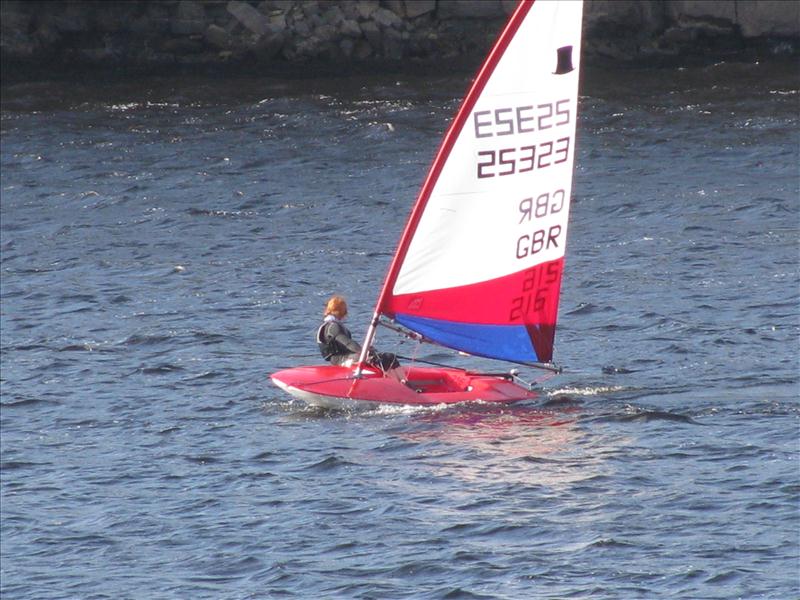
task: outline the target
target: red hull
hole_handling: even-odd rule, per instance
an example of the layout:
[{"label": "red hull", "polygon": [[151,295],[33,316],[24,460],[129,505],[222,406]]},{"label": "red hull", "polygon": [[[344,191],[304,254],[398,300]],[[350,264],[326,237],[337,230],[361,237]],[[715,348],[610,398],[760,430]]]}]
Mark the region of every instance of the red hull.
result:
[{"label": "red hull", "polygon": [[354,407],[380,404],[430,406],[468,402],[507,403],[537,398],[536,394],[501,376],[472,373],[457,369],[402,367],[386,374],[370,369],[363,370],[360,378],[354,378],[354,368],[329,365],[292,368],[280,371],[271,376],[274,383],[292,395],[313,405],[332,407]]}]

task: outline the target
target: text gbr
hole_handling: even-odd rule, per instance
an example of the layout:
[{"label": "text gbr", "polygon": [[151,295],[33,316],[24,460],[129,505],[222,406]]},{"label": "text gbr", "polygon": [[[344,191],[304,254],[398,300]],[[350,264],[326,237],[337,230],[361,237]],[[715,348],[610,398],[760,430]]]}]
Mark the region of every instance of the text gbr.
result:
[{"label": "text gbr", "polygon": [[[520,219],[519,224],[529,222],[535,218],[542,218],[546,216],[559,213],[564,207],[566,193],[562,188],[551,193],[543,193],[534,198],[525,198],[519,204]],[[524,234],[517,239],[516,248],[516,259],[522,259],[530,255],[531,256],[543,250],[559,246],[558,241],[562,231],[562,227],[559,223],[549,227],[547,231],[540,229],[535,230],[530,234]]]}]

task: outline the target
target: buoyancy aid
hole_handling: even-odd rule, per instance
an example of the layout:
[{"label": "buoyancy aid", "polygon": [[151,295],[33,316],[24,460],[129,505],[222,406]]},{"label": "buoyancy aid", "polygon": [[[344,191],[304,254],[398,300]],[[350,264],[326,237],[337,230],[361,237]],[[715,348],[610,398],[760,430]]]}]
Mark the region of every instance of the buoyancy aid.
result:
[{"label": "buoyancy aid", "polygon": [[348,348],[344,347],[335,340],[336,335],[331,335],[330,328],[333,324],[337,324],[349,337],[350,333],[337,319],[329,315],[320,326],[317,332],[316,339],[318,346],[323,357],[326,361],[330,361],[333,356],[341,354],[346,354],[351,352]]},{"label": "buoyancy aid", "polygon": [[327,335],[327,327],[331,321],[324,321],[317,330],[316,340],[323,358],[328,362],[335,353],[335,347],[336,345],[331,337]]}]

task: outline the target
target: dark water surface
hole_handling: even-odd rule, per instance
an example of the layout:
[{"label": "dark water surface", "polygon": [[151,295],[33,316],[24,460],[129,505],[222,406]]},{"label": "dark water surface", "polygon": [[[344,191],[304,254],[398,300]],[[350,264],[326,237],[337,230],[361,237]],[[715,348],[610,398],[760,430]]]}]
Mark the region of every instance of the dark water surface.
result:
[{"label": "dark water surface", "polygon": [[[794,65],[720,64],[683,70],[588,72],[582,92],[576,177],[556,357],[566,373],[543,383],[541,401],[502,408],[475,405],[433,410],[399,409],[352,413],[317,412],[289,399],[268,382],[268,372],[319,360],[312,336],[325,298],[337,291],[351,299],[351,327],[362,336],[404,219],[469,78],[392,76],[308,80],[159,78],[111,83],[82,81],[15,84],[2,89],[2,345],[0,593],[4,599],[85,598],[797,598],[800,594],[800,274],[799,79]],[[437,361],[448,355],[402,343],[383,332],[378,345]]]}]

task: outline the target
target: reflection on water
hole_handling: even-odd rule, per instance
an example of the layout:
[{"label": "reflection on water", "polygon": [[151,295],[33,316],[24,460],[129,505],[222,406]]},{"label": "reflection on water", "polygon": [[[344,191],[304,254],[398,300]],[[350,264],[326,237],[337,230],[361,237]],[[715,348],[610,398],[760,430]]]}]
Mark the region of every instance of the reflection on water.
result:
[{"label": "reflection on water", "polygon": [[437,476],[448,476],[465,483],[535,485],[556,489],[609,472],[609,468],[593,450],[591,454],[586,453],[589,436],[579,421],[583,409],[579,407],[549,410],[523,405],[502,407],[472,405],[465,407],[414,415],[415,430],[404,434],[402,438],[418,443],[436,442],[437,447],[443,444],[453,448],[441,450],[446,453],[456,449],[459,455],[463,452],[471,458],[465,461],[433,461],[429,466]]}]

